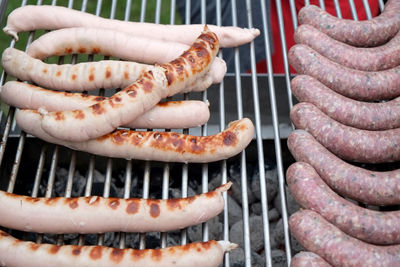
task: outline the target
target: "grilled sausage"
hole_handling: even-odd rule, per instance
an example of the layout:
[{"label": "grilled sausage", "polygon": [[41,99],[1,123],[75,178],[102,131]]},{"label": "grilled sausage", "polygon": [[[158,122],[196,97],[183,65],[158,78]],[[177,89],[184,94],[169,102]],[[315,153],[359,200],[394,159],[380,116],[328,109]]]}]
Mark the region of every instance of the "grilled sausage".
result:
[{"label": "grilled sausage", "polygon": [[367,204],[376,205],[396,205],[400,204],[400,169],[382,172],[372,171],[349,164],[335,156],[317,141],[312,135],[305,131],[301,130],[294,130],[289,136],[287,141],[288,147],[294,158],[298,161],[309,163],[318,173],[323,180],[335,191],[344,196]]},{"label": "grilled sausage", "polygon": [[139,80],[107,99],[103,101],[86,108],[69,111],[43,113],[41,125],[44,131],[58,139],[77,142],[81,141],[85,141],[99,137],[109,133],[118,127],[132,121],[155,105],[163,98],[185,91],[186,88],[207,73],[214,58],[219,49],[218,40],[215,34],[208,30],[206,25],[204,31],[198,38],[191,47],[179,57],[170,63],[157,66],[152,70],[144,73]]},{"label": "grilled sausage", "polygon": [[[38,109],[43,108],[50,111],[73,110],[92,105],[104,100],[107,97],[102,97],[84,94],[53,91],[44,89],[30,84],[14,81],[9,81],[2,86],[0,92],[0,99],[7,104],[22,109]],[[204,124],[209,120],[210,114],[208,104],[202,101],[190,100],[185,101],[171,101],[159,103],[151,109],[141,115],[133,121],[123,126],[130,128],[151,129],[174,128],[172,129],[197,127]]]},{"label": "grilled sausage", "polygon": [[400,32],[395,35],[390,41],[380,47],[366,48],[355,47],[341,42],[334,39],[310,25],[305,24],[298,27],[295,32],[294,37],[295,43],[302,44],[309,46],[320,54],[337,63],[346,67],[366,71],[378,71],[392,68],[400,65],[400,58],[397,56],[400,52]]},{"label": "grilled sausage", "polygon": [[[27,5],[11,11],[7,19],[7,24],[3,31],[18,40],[17,33],[22,32],[43,29],[52,30],[64,28],[79,27],[95,27],[121,31],[134,35],[160,39],[164,41],[170,41],[179,42],[190,45],[194,42],[197,36],[201,33],[203,25],[159,25],[150,23],[127,22],[114,19],[106,19],[87,13],[59,6],[45,6],[47,5],[37,6]],[[221,47],[235,47],[250,42],[261,33],[258,29],[244,29],[236,27],[220,27],[213,25],[209,25],[210,29],[216,33],[221,42]]]},{"label": "grilled sausage", "polygon": [[330,267],[332,266],[328,263],[322,258],[316,254],[311,252],[304,252],[304,251],[296,254],[292,259],[290,265],[290,267]]},{"label": "grilled sausage", "polygon": [[352,45],[369,47],[381,45],[386,42],[398,32],[400,28],[400,4],[398,0],[388,0],[382,13],[378,16],[370,20],[364,21],[357,21],[346,19],[341,19],[333,16],[315,5],[304,6],[298,13],[298,19],[300,24],[309,24],[315,27],[337,40]]},{"label": "grilled sausage", "polygon": [[333,119],[348,126],[368,130],[386,130],[400,127],[400,98],[397,98],[390,101],[377,103],[373,102],[361,102],[348,98],[337,93],[327,87],[312,77],[307,75],[299,75],[291,80],[291,88],[293,93],[299,101],[312,103],[322,111]]},{"label": "grilled sausage", "polygon": [[297,128],[306,130],[312,134],[319,142],[333,153],[345,160],[367,163],[376,163],[391,162],[400,160],[400,128],[393,129],[382,131],[371,131],[358,129],[344,125],[332,119],[312,104],[303,102],[294,106],[290,113],[290,117],[293,123]]},{"label": "grilled sausage", "polygon": [[358,206],[347,200],[339,196],[326,185],[312,166],[307,163],[299,162],[293,164],[288,168],[286,179],[290,190],[293,196],[296,200],[303,208],[313,210],[320,214],[327,220],[349,235],[365,242],[381,245],[385,245],[400,244],[400,211],[384,212],[371,210]]},{"label": "grilled sausage", "polygon": [[[148,71],[154,70],[154,66],[142,64],[134,62],[107,60],[74,64],[65,64],[61,65],[55,64],[47,64],[37,59],[32,58],[22,51],[12,48],[8,48],[3,52],[2,59],[2,66],[7,73],[21,80],[32,81],[38,85],[57,90],[80,91],[78,92],[100,89],[123,88],[133,83],[144,73]],[[195,81],[184,90],[190,91],[203,91],[209,87],[213,82],[218,83],[223,79],[226,69],[224,61],[223,64],[212,64],[209,72],[200,79]],[[215,65],[214,69],[211,68]]]},{"label": "grilled sausage", "polygon": [[217,134],[210,136],[194,136],[181,134],[173,132],[148,132],[125,130],[117,130],[104,136],[94,139],[82,142],[71,142],[60,140],[50,136],[43,131],[40,126],[40,114],[31,110],[18,110],[16,114],[16,121],[22,130],[39,138],[45,141],[65,146],[76,150],[83,151],[98,155],[128,159],[151,160],[167,162],[193,162],[202,163],[216,161],[229,158],[241,152],[249,144],[253,137],[254,133],[254,127],[251,121],[246,118],[236,121],[230,123],[227,129]]},{"label": "grilled sausage", "polygon": [[328,87],[337,92],[353,99],[370,101],[391,99],[400,96],[400,66],[387,70],[375,72],[369,72],[351,69],[340,65],[324,57],[311,48],[305,45],[300,44],[292,46],[288,54],[289,61],[293,68],[300,74],[307,74],[319,80]]},{"label": "grilled sausage", "polygon": [[215,267],[222,263],[223,259],[224,253],[236,248],[237,244],[231,243],[227,241],[219,241],[197,242],[179,246],[168,247],[161,249],[146,249],[142,250],[130,249],[123,249],[101,246],[89,246],[67,245],[60,246],[51,244],[38,244],[28,241],[21,241],[0,230],[0,266],[52,267],[54,266],[63,267],[84,266],[88,267],[109,266],[116,266],[120,267],[131,266],[147,266],[151,267],[162,266],[180,266]]},{"label": "grilled sausage", "polygon": [[400,245],[384,246],[380,246],[369,244],[349,236],[344,233],[335,226],[330,223],[317,213],[310,210],[303,210],[295,213],[290,217],[289,222],[290,229],[295,238],[309,251],[317,254],[326,260],[333,266],[353,267],[366,266],[380,266],[387,267],[400,265]]},{"label": "grilled sausage", "polygon": [[229,189],[233,183],[229,182],[210,192],[186,198],[162,200],[158,199],[146,199],[132,198],[128,199],[110,198],[104,198],[96,196],[87,197],[65,198],[60,197],[50,198],[34,198],[12,194],[0,190],[0,225],[12,229],[42,233],[53,233],[57,234],[66,233],[98,233],[122,231],[127,232],[163,232],[180,229],[207,221],[220,213],[224,207],[224,201],[221,194]]}]

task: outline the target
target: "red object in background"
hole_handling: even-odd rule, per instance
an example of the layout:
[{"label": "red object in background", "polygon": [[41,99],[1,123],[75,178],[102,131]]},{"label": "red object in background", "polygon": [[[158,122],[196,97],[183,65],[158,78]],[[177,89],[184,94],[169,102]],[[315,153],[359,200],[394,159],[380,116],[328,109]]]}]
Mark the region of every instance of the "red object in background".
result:
[{"label": "red object in background", "polygon": [[[273,0],[271,2],[271,18],[270,18],[272,30],[273,45],[274,51],[271,56],[272,58],[273,70],[275,74],[284,73],[283,55],[281,42],[280,38],[278,18],[276,8],[275,1]],[[282,7],[282,11],[285,28],[286,45],[288,51],[295,43],[293,38],[294,32],[293,23],[290,8],[289,0],[282,0],[281,3]],[[348,0],[339,0],[342,17],[346,19],[352,19],[351,9]],[[367,20],[364,6],[361,0],[354,0],[356,11],[359,20]],[[368,0],[371,13],[373,17],[379,14],[379,8],[378,1],[374,0]],[[325,1],[325,8],[327,12],[335,16],[336,16],[336,13],[333,0],[329,1]],[[263,60],[257,63],[257,73],[267,73],[266,60]],[[295,0],[296,6],[296,12],[298,13],[300,9],[304,6],[304,0]],[[313,4],[319,6],[319,0],[310,0],[310,4]],[[295,71],[290,66],[290,72],[295,74]]]}]

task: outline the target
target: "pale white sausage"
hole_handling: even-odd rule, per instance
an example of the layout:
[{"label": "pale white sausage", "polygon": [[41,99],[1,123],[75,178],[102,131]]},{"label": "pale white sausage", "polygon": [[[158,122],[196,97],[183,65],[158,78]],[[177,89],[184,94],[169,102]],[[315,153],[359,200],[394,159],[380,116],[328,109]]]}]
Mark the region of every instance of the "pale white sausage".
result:
[{"label": "pale white sausage", "polygon": [[214,135],[208,136],[196,136],[181,134],[174,132],[146,132],[126,130],[117,130],[111,133],[101,137],[82,142],[73,142],[65,141],[52,137],[44,132],[40,126],[41,115],[37,112],[30,110],[18,110],[16,114],[16,121],[22,130],[43,140],[48,142],[65,146],[75,150],[83,151],[98,155],[110,157],[129,159],[150,160],[169,162],[184,162],[203,163],[216,161],[226,159],[236,155],[246,148],[251,141],[254,135],[254,124],[247,118],[231,122],[226,130]]},{"label": "pale white sausage", "polygon": [[[9,14],[4,32],[12,36],[18,40],[17,32],[21,32],[42,29],[52,30],[64,28],[77,27],[95,27],[122,31],[134,35],[160,39],[164,41],[173,41],[191,45],[203,29],[203,25],[164,25],[149,23],[128,22],[112,19],[106,19],[87,13],[59,6],[34,6],[28,5],[14,10]],[[261,33],[258,29],[244,29],[230,26],[224,27],[220,27],[213,25],[209,25],[210,29],[216,33],[221,42],[221,47],[235,47],[250,42]]]},{"label": "pale white sausage", "polygon": [[[0,92],[0,99],[5,103],[12,106],[23,109],[38,109],[43,108],[50,111],[72,110],[77,109],[95,104],[107,98],[105,97],[76,93],[61,92],[48,90],[26,83],[14,81],[9,81],[2,86]],[[128,128],[151,129],[173,128],[172,129],[197,127],[204,124],[209,120],[210,114],[208,104],[202,101],[190,100],[185,101],[171,101],[159,103],[151,109],[141,115],[133,121],[123,125]]]},{"label": "pale white sausage", "polygon": [[[30,81],[44,87],[56,90],[78,91],[79,92],[100,89],[123,88],[133,83],[144,73],[151,70],[154,70],[154,66],[134,62],[111,60],[106,60],[95,62],[89,62],[74,64],[47,64],[37,59],[32,58],[24,52],[13,48],[6,48],[3,53],[2,58],[2,66],[7,73],[21,80]],[[214,70],[210,70],[204,77],[193,82],[186,90],[191,91],[203,91],[209,87],[212,82],[220,82],[224,76],[227,69],[224,62],[215,66]]]},{"label": "pale white sausage", "polygon": [[71,198],[56,197],[52,198],[33,198],[0,191],[0,225],[12,229],[31,232],[60,234],[65,233],[79,233],[83,234],[94,233],[115,232],[119,231],[128,232],[164,232],[181,229],[207,221],[220,213],[224,208],[224,201],[221,193],[226,191],[230,188],[232,183],[230,182],[219,187],[214,191],[186,198],[162,200],[158,199],[146,199],[132,198],[128,199],[110,198],[104,198],[96,196]]},{"label": "pale white sausage", "polygon": [[93,267],[103,267],[107,266],[128,267],[140,266],[153,267],[185,267],[189,266],[196,267],[215,267],[222,263],[223,259],[224,253],[236,248],[239,245],[225,241],[214,241],[190,243],[186,245],[170,247],[162,249],[146,249],[142,250],[113,248],[102,246],[89,246],[67,245],[60,246],[51,244],[37,244],[33,242],[19,240],[0,230],[0,266],[48,267],[74,267],[78,266]]},{"label": "pale white sausage", "polygon": [[159,66],[155,66],[153,70],[144,73],[139,80],[107,99],[101,102],[80,110],[57,112],[41,113],[44,115],[41,122],[42,129],[55,138],[68,141],[84,141],[96,138],[102,136],[111,132],[118,127],[132,121],[155,105],[162,99],[168,96],[183,92],[193,83],[207,73],[213,60],[218,52],[219,46],[218,38],[205,26],[203,33],[196,40],[190,48],[179,57],[169,63]]}]

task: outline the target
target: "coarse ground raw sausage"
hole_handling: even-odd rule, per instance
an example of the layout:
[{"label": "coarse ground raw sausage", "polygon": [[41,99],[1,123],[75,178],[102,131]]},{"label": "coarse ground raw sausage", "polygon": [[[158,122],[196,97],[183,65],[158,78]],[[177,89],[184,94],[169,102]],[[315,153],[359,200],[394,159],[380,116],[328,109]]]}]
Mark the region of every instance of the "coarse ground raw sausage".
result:
[{"label": "coarse ground raw sausage", "polygon": [[298,27],[295,32],[294,37],[295,43],[302,44],[309,46],[320,54],[337,63],[346,67],[366,71],[378,71],[392,68],[400,65],[400,57],[396,56],[400,53],[400,32],[397,33],[390,41],[383,45],[371,48],[364,48],[356,47],[343,43],[332,38],[308,24],[305,24]]},{"label": "coarse ground raw sausage", "polygon": [[48,244],[38,244],[33,242],[20,240],[15,238],[4,231],[0,231],[0,266],[48,267],[70,267],[81,266],[92,267],[115,266],[122,267],[143,266],[150,267],[163,266],[185,267],[189,266],[204,267],[215,267],[222,263],[225,252],[228,252],[237,247],[237,245],[228,241],[219,241],[197,242],[179,246],[168,247],[161,249],[145,249],[141,250],[131,249],[123,249],[101,246],[58,245]]},{"label": "coarse ground raw sausage", "polygon": [[153,107],[162,99],[168,96],[183,92],[198,79],[202,77],[208,72],[209,68],[219,49],[218,37],[205,26],[203,32],[188,50],[184,52],[181,56],[169,63],[157,66],[152,70],[144,73],[136,82],[103,101],[86,108],[71,111],[43,112],[41,126],[44,131],[57,139],[77,142],[90,140],[102,136],[111,132],[120,126],[132,121],[145,112]]},{"label": "coarse ground raw sausage", "polygon": [[363,102],[351,99],[341,95],[330,89],[317,80],[310,76],[306,75],[299,75],[291,80],[291,88],[293,93],[300,102],[308,102],[313,104],[333,119],[348,126],[368,130],[386,130],[400,127],[400,97],[387,102]]},{"label": "coarse ground raw sausage", "polygon": [[400,245],[382,246],[369,244],[349,236],[323,218],[322,216],[315,212],[310,210],[303,210],[295,213],[289,218],[289,224],[291,232],[296,239],[309,251],[317,254],[329,262],[332,266],[355,267],[365,266],[372,267],[378,266],[387,267],[400,265]]},{"label": "coarse ground raw sausage", "polygon": [[[32,81],[36,84],[55,90],[81,91],[89,91],[99,89],[123,88],[135,82],[143,73],[156,69],[151,65],[147,65],[134,62],[111,60],[104,60],[96,62],[86,62],[75,64],[47,64],[37,59],[32,58],[22,51],[12,48],[6,48],[3,53],[2,58],[2,66],[7,73],[21,80]],[[203,91],[209,87],[213,82],[217,83],[221,81],[225,73],[224,68],[219,71],[211,69],[214,64],[211,65],[210,71],[201,78],[195,81],[184,90],[191,91]]]},{"label": "coarse ground raw sausage", "polygon": [[[43,108],[50,111],[73,110],[92,105],[104,100],[107,97],[76,93],[71,93],[47,90],[30,84],[14,81],[9,81],[2,86],[0,92],[0,99],[7,104],[22,109],[38,109]],[[190,100],[184,101],[170,101],[159,103],[155,106],[131,122],[128,123],[123,127],[145,129],[157,129],[170,128],[175,129],[197,127],[204,124],[209,120],[210,114],[208,103],[202,101]]]},{"label": "coarse ground raw sausage", "polygon": [[301,162],[297,162],[288,167],[286,178],[289,188],[294,198],[303,208],[313,210],[320,214],[327,220],[349,235],[365,242],[380,245],[387,245],[400,244],[400,211],[393,211],[389,212],[370,210],[356,205],[338,195],[327,186],[312,166],[307,163]]},{"label": "coarse ground raw sausage", "polygon": [[287,141],[288,147],[294,158],[298,161],[309,163],[318,173],[323,180],[335,191],[344,196],[367,204],[376,205],[396,205],[400,204],[400,169],[389,171],[372,171],[352,165],[342,160],[330,152],[322,145],[310,134],[303,130],[294,130],[289,136]]},{"label": "coarse ground raw sausage", "polygon": [[305,6],[298,12],[298,19],[300,24],[309,24],[317,28],[321,31],[327,34],[336,40],[356,46],[361,46],[370,47],[380,45],[386,42],[398,32],[400,28],[400,2],[397,0],[389,0],[386,4],[384,10],[380,15],[370,20],[362,21],[356,21],[348,19],[343,19],[332,16],[329,13],[314,5]]},{"label": "coarse ground raw sausage", "polygon": [[369,101],[385,100],[394,98],[400,96],[400,66],[391,69],[375,72],[370,72],[351,69],[338,64],[321,55],[311,48],[305,45],[299,44],[291,47],[288,55],[289,61],[293,68],[300,74],[304,74],[309,75],[317,79],[328,87],[337,92],[353,99]]},{"label": "coarse ground raw sausage", "polygon": [[400,161],[400,128],[381,131],[371,131],[358,129],[344,125],[332,119],[311,103],[303,102],[294,106],[290,113],[291,120],[296,128],[305,130],[311,133],[319,142],[333,153],[343,159],[357,162],[368,163],[379,163]]},{"label": "coarse ground raw sausage", "polygon": [[290,267],[333,267],[318,255],[314,253],[305,251],[304,251],[297,253],[292,259],[290,265]]},{"label": "coarse ground raw sausage", "polygon": [[[17,33],[41,29],[51,30],[74,27],[95,27],[121,31],[134,35],[160,39],[164,41],[173,41],[191,45],[203,29],[203,25],[164,25],[149,23],[129,22],[112,19],[106,19],[87,13],[60,6],[53,6],[43,5],[39,6],[28,5],[15,9],[10,13],[7,19],[7,24],[3,31],[18,40]],[[230,26],[224,27],[220,27],[213,25],[209,25],[211,31],[215,32],[220,40],[222,47],[235,47],[250,42],[261,33],[258,29],[244,29]]]},{"label": "coarse ground raw sausage", "polygon": [[157,199],[146,199],[132,198],[128,199],[110,198],[104,198],[96,196],[67,198],[60,197],[48,198],[33,198],[0,191],[0,225],[12,229],[31,232],[60,234],[65,233],[100,233],[121,231],[126,232],[164,232],[181,229],[207,221],[220,213],[224,207],[224,201],[221,194],[229,189],[232,183],[230,182],[210,192],[186,198],[161,200]]},{"label": "coarse ground raw sausage", "polygon": [[174,132],[159,132],[123,130],[115,130],[114,132],[98,138],[82,142],[71,142],[60,140],[50,136],[43,131],[40,126],[41,115],[37,112],[30,110],[18,110],[16,114],[16,121],[22,130],[39,138],[48,142],[65,146],[76,150],[83,151],[98,155],[120,158],[129,159],[150,160],[168,162],[201,163],[216,161],[229,158],[239,153],[246,148],[251,141],[254,135],[254,127],[251,121],[246,118],[231,122],[226,130],[214,135],[208,136],[196,136],[181,134]]}]

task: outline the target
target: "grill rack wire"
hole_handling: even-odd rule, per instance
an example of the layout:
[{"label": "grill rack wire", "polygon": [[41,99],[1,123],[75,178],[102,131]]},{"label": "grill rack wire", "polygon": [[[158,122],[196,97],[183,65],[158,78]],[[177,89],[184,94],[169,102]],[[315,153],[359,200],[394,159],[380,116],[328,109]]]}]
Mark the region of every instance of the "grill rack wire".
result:
[{"label": "grill rack wire", "polygon": [[[255,140],[260,183],[265,255],[265,266],[272,266],[268,217],[268,207],[266,189],[263,137],[265,129],[261,126],[261,113],[271,113],[272,126],[269,130],[272,135],[277,169],[283,221],[286,257],[288,267],[292,258],[285,191],[285,181],[281,142],[286,137],[281,132],[275,87],[277,77],[285,80],[287,99],[283,100],[290,110],[294,104],[290,86],[291,75],[287,58],[287,51],[285,27],[297,28],[297,22],[295,0],[284,0],[289,2],[293,25],[284,25],[281,0],[274,0],[278,19],[281,47],[274,49],[282,49],[284,68],[284,75],[276,74],[272,75],[256,74],[255,48],[253,43],[249,45],[251,68],[250,74],[240,73],[239,49],[234,48],[234,60],[235,72],[226,74],[234,79],[236,98],[236,119],[243,118],[243,92],[242,79],[247,76],[251,82],[253,101],[253,113],[256,132]],[[62,148],[56,145],[52,146],[43,142],[40,152],[36,152],[38,157],[31,194],[32,198],[38,196],[47,155],[51,152],[51,158],[45,197],[51,197],[54,185],[56,170]],[[241,181],[244,254],[245,266],[252,266],[247,187],[246,153],[242,152],[239,157],[241,173]],[[16,127],[14,120],[15,110],[12,106],[7,114],[2,111],[0,115],[1,119],[2,133],[0,147],[0,170],[4,173],[4,166],[3,161],[10,134]],[[6,187],[7,192],[13,192],[14,190],[26,140],[31,137],[23,131],[15,136],[18,140],[13,163],[9,175],[8,183]],[[272,52],[268,32],[269,23],[266,1],[258,1],[262,16],[262,27],[261,31],[265,41],[266,64],[268,73],[274,73],[271,57]],[[217,88],[219,121],[218,130],[224,129],[226,125],[225,94],[228,89],[223,82]],[[74,174],[77,166],[77,152],[70,150],[70,157],[65,197],[71,197]],[[130,21],[132,0],[120,1],[112,0],[109,18],[115,18],[116,8],[125,8],[124,18],[116,18]],[[134,178],[133,160],[125,160],[125,181],[123,198],[129,198],[132,182]],[[88,154],[88,160],[86,177],[87,181],[84,196],[91,196],[96,157]],[[162,192],[162,198],[167,200],[169,192],[170,174],[171,163],[162,163],[163,167]],[[142,198],[148,198],[150,192],[151,162],[144,163]],[[106,167],[103,197],[109,197],[113,167],[113,162],[112,158],[106,158]],[[191,164],[182,164],[181,181],[181,197],[188,197],[189,175],[189,168]],[[226,207],[223,213],[223,239],[229,240],[229,225],[228,220],[229,204],[226,191],[223,195]],[[208,192],[209,170],[209,164],[200,164],[201,172],[201,192]],[[218,163],[221,173],[221,183],[226,183],[228,179],[227,170],[227,160]],[[246,0],[247,23],[248,28],[253,28],[253,19],[251,9],[251,0]],[[0,20],[4,26],[8,0],[1,0],[0,5]],[[156,0],[154,23],[160,23],[160,15],[163,7],[161,0]],[[34,4],[38,5],[45,4],[57,5],[57,0],[47,1],[38,0],[34,2],[22,0],[20,5]],[[170,0],[170,24],[174,24],[175,20],[176,0]],[[216,0],[216,24],[221,27],[221,0]],[[236,5],[236,0],[231,0],[232,25],[237,26]],[[140,22],[145,22],[147,0],[141,0]],[[261,105],[259,93],[263,91],[268,92],[269,98],[269,105]],[[191,0],[186,0],[185,22],[190,24]],[[201,0],[201,22],[206,23],[206,0]],[[208,227],[207,222],[202,224],[202,241],[208,241]],[[354,0],[348,0],[354,20],[358,20]],[[372,18],[368,0],[362,0],[368,20]],[[342,18],[339,0],[333,0],[337,17]],[[97,0],[95,15],[101,15],[103,0]],[[187,244],[187,229],[182,229],[181,234],[181,244]],[[166,247],[168,233],[161,233],[161,247]],[[125,248],[125,233],[120,233],[119,248]],[[145,233],[140,235],[140,249],[146,248]],[[0,85],[4,84],[8,75],[2,70],[0,80]],[[30,32],[25,50],[34,38],[36,32]],[[201,135],[209,134],[208,125],[201,126]],[[80,7],[80,11],[86,11],[88,0],[83,0]],[[260,86],[258,80],[261,76],[267,78],[267,84]],[[98,236],[98,245],[104,244],[104,233]],[[230,266],[229,254],[225,254],[224,266]],[[43,235],[38,233],[36,243],[42,243]],[[63,244],[63,235],[58,235],[57,244]],[[76,7],[73,0],[69,0],[67,6],[71,8]],[[381,12],[384,6],[383,0],[377,0]],[[325,0],[318,0],[320,7],[325,9]],[[207,100],[207,91],[201,94],[202,100]],[[76,63],[78,57],[73,55],[70,63]],[[78,244],[83,245],[84,239],[80,234]],[[16,42],[12,40],[9,46],[14,47]],[[189,94],[185,94],[183,99],[189,99]],[[189,133],[189,129],[183,129],[183,133]],[[92,61],[94,56],[89,56],[87,60]],[[64,59],[60,56],[59,63],[63,63]],[[310,4],[310,0],[305,0],[306,5]],[[222,57],[223,50],[217,56]],[[99,94],[105,94],[101,89]]]}]

